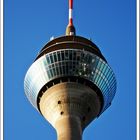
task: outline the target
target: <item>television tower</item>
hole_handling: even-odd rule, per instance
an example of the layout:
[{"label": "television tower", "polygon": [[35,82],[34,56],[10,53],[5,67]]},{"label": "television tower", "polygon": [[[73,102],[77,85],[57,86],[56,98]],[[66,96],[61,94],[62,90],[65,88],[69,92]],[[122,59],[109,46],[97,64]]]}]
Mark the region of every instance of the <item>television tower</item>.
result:
[{"label": "television tower", "polygon": [[73,23],[72,13],[73,11],[73,0],[69,0],[69,23],[66,29],[66,35],[54,39],[48,42],[41,50],[36,58],[34,62],[30,67],[25,77],[24,83],[24,87],[26,95],[31,103],[45,118],[55,128],[57,132],[58,140],[81,140],[83,131],[90,122],[99,116],[110,106],[116,91],[116,81],[115,76],[112,70],[106,60],[97,46],[91,41],[85,38],[80,36],[76,36],[76,32]]}]

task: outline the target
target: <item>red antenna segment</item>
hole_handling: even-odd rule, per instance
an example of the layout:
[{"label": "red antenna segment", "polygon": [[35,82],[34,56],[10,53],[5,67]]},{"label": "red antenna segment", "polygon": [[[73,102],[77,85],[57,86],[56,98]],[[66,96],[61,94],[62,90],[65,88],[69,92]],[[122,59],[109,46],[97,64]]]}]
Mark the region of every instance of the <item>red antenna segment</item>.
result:
[{"label": "red antenna segment", "polygon": [[73,23],[73,0],[69,0],[69,23],[66,29],[66,35],[75,35],[75,29]]},{"label": "red antenna segment", "polygon": [[73,0],[69,0],[69,9],[73,9]]},{"label": "red antenna segment", "polygon": [[69,25],[73,25],[73,14],[72,16],[73,12],[73,0],[69,0]]}]

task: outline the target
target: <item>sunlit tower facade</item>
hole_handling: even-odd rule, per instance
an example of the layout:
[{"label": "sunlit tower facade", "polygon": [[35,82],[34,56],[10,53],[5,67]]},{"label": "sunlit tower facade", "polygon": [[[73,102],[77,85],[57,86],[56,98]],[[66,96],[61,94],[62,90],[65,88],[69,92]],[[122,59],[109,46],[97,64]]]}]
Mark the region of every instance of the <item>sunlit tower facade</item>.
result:
[{"label": "sunlit tower facade", "polygon": [[66,35],[54,39],[48,42],[41,50],[36,58],[34,62],[30,67],[25,76],[24,85],[25,93],[27,97],[31,103],[50,124],[56,129],[58,140],[82,140],[82,135],[83,131],[90,122],[101,115],[110,105],[116,92],[116,81],[114,73],[99,49],[93,42],[81,36],[77,36],[73,23],[72,13],[73,9],[73,1],[69,0],[69,23],[66,29]]}]

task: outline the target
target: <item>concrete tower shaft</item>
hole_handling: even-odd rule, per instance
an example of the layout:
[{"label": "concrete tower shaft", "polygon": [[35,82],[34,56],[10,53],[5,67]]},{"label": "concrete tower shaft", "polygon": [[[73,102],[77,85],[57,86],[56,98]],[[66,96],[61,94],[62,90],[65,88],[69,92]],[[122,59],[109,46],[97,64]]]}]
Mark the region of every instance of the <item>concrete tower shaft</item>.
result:
[{"label": "concrete tower shaft", "polygon": [[64,139],[71,140],[81,140],[82,132],[85,127],[99,114],[101,107],[101,102],[98,96],[95,91],[92,90],[92,89],[85,85],[73,82],[66,82],[58,84],[57,84],[48,89],[42,96],[40,102],[39,107],[40,105],[40,110],[42,114],[52,125],[56,130],[58,136],[58,140],[66,140]]}]

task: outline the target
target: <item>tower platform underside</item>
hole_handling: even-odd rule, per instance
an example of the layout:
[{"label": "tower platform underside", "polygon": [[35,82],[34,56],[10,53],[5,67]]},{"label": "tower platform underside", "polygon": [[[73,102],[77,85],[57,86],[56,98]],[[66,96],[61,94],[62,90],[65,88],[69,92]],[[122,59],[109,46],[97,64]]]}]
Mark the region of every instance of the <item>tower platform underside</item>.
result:
[{"label": "tower platform underside", "polygon": [[53,86],[47,90],[46,90],[42,96],[39,104],[41,113],[52,125],[55,128],[57,132],[58,140],[81,140],[82,133],[84,128],[99,114],[101,106],[101,102],[100,99],[94,90],[85,85],[73,82],[63,82],[65,83],[60,83]]}]

